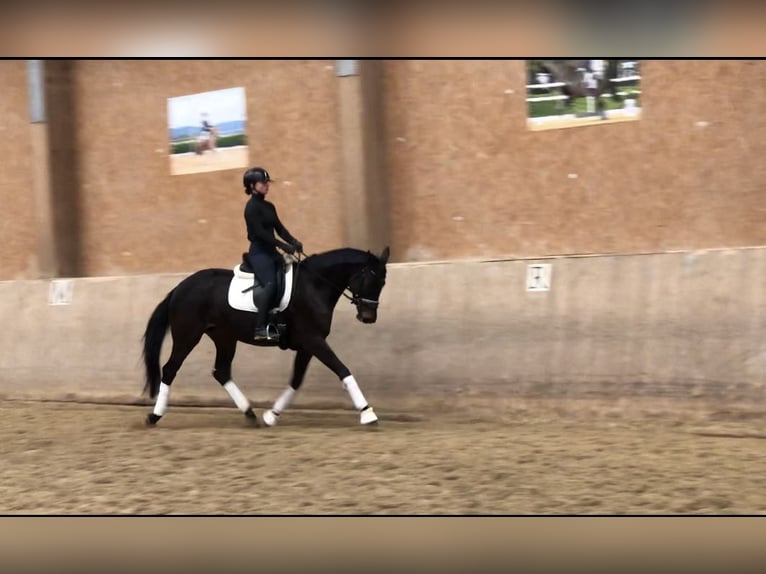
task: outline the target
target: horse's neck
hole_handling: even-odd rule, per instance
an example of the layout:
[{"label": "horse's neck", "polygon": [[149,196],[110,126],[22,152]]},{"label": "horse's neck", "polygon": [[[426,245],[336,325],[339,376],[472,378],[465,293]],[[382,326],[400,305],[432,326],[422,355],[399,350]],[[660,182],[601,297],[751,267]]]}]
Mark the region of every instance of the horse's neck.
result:
[{"label": "horse's neck", "polygon": [[325,271],[320,273],[324,275],[340,288],[345,288],[353,275],[361,269],[365,265],[362,263],[341,262],[328,267]]},{"label": "horse's neck", "polygon": [[366,263],[359,261],[340,261],[326,266],[313,269],[309,269],[309,274],[315,276],[314,280],[317,286],[327,288],[333,286],[337,288],[333,294],[335,303],[342,293],[346,289],[353,275],[363,268]]}]

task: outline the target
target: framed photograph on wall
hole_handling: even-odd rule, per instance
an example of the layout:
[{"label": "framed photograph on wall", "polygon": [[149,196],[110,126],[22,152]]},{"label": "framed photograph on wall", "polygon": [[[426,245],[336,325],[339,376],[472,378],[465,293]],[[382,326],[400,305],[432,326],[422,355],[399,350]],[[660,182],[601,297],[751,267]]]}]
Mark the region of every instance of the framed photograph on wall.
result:
[{"label": "framed photograph on wall", "polygon": [[527,127],[531,130],[540,130],[593,125],[605,125],[617,122],[634,121],[641,117],[641,88],[640,61],[627,59],[595,59],[591,60],[528,60],[526,74]]},{"label": "framed photograph on wall", "polygon": [[248,166],[248,149],[246,137],[246,100],[244,87],[230,88],[169,98],[167,102],[169,141],[170,173],[176,175],[242,168]]}]

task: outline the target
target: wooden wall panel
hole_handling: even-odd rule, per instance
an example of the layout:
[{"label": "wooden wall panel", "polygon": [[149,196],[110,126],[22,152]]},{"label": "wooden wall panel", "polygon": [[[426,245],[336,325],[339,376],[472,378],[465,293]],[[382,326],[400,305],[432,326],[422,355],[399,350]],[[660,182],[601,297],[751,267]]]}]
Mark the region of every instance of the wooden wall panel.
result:
[{"label": "wooden wall panel", "polygon": [[[642,118],[635,122],[532,132],[526,129],[525,60],[399,60],[383,62],[384,137],[378,153],[385,157],[394,261],[519,257],[590,253],[630,253],[766,245],[766,168],[761,160],[766,154],[766,63],[759,61],[644,61],[642,65]],[[344,245],[346,212],[342,198],[338,96],[334,61],[206,60],[85,60],[72,63],[70,108],[56,110],[59,101],[48,102],[52,112],[71,115],[78,204],[78,265],[83,276],[190,271],[200,267],[234,265],[247,247],[242,211],[246,198],[241,189],[242,169],[170,176],[167,152],[167,98],[240,85],[246,88],[250,163],[265,165],[282,183],[272,186],[272,197],[289,229],[301,239],[311,253]],[[36,219],[30,190],[33,176],[27,112],[26,62],[19,60],[0,63],[0,76],[6,88],[2,94],[4,177],[0,179],[0,192],[5,204],[0,251],[3,278],[30,278],[36,270]]]},{"label": "wooden wall panel", "polygon": [[393,247],[399,261],[479,257],[522,257],[579,253],[623,253],[766,244],[766,165],[762,160],[766,153],[766,61],[643,61],[642,66],[642,118],[635,122],[534,132],[526,130],[525,61],[404,61],[386,62],[388,164],[391,176]]},{"label": "wooden wall panel", "polygon": [[79,124],[76,135],[80,150],[80,178],[82,183],[83,267],[87,275],[187,271],[210,266],[234,266],[248,246],[242,212],[247,199],[240,180],[246,168],[171,176],[169,171],[167,125],[167,98],[244,85],[247,99],[247,130],[250,164],[265,166],[281,183],[272,186],[270,196],[288,229],[303,241],[308,253],[341,246],[342,230],[337,124],[338,119],[334,61],[202,60],[148,61],[78,61],[74,80]]},{"label": "wooden wall panel", "polygon": [[0,280],[35,278],[37,267],[37,228],[33,187],[32,148],[27,89],[26,60],[0,60],[0,83],[3,87],[0,93],[0,153],[2,168],[0,179],[0,204],[2,208],[0,215]]}]

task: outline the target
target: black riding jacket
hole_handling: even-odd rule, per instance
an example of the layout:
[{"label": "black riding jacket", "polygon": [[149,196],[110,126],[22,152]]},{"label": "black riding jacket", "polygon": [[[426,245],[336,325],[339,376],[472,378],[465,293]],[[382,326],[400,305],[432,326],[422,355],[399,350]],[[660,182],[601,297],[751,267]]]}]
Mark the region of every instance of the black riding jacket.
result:
[{"label": "black riding jacket", "polygon": [[289,246],[274,237],[275,232],[283,239],[291,244],[296,241],[280,221],[274,205],[265,199],[264,195],[253,193],[245,206],[244,211],[248,239],[251,243],[251,252],[254,248],[260,251],[276,254],[276,247],[284,248]]}]

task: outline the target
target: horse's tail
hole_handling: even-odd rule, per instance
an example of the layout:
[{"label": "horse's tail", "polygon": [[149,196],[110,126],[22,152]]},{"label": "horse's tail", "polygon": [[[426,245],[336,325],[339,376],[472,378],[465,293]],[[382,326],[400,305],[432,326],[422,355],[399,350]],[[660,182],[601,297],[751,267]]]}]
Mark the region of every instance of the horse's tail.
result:
[{"label": "horse's tail", "polygon": [[146,381],[143,392],[148,392],[151,398],[155,398],[158,393],[161,379],[160,356],[162,346],[169,324],[169,318],[170,300],[175,290],[174,288],[167,295],[163,301],[157,305],[148,322],[143,338],[143,355]]}]

